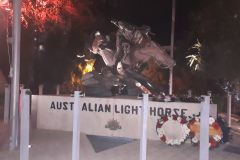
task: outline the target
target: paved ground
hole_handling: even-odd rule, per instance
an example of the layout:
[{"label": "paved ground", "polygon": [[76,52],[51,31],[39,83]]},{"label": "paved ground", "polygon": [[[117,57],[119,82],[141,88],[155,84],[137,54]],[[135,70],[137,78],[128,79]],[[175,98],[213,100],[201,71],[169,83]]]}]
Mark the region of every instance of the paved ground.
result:
[{"label": "paved ground", "polygon": [[[30,149],[30,155],[29,160],[71,160],[72,148],[72,132],[54,131],[34,129],[31,129],[30,138],[30,143],[32,146]],[[90,142],[85,134],[81,132],[80,153],[81,160],[139,160],[139,140],[110,149],[101,152],[95,153],[95,152]],[[147,145],[147,160],[199,160],[199,148],[192,147],[190,143],[187,143],[177,147],[169,146],[164,143],[160,141],[148,140]],[[229,144],[221,144],[219,148],[209,151],[209,160],[240,160],[240,154],[223,151],[226,147],[233,146],[233,148],[240,150],[240,126],[234,125],[232,131],[233,137],[233,141]],[[10,125],[4,125],[2,120],[0,120],[0,160],[19,160],[19,148],[13,151],[9,151],[9,141]]]}]

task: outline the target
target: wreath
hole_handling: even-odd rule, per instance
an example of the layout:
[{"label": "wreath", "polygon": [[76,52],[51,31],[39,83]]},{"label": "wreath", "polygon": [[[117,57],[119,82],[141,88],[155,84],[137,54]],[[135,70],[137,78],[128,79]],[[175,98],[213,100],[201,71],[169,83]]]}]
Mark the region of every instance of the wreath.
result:
[{"label": "wreath", "polygon": [[[222,136],[222,131],[220,126],[213,117],[209,117],[209,147],[210,149],[217,148],[219,145],[220,140],[221,142]],[[189,137],[191,141],[191,143],[194,147],[198,146],[199,148],[200,144],[200,122],[201,118],[200,115],[193,115],[193,117],[190,117],[189,124],[190,130]]]},{"label": "wreath", "polygon": [[158,136],[161,138],[159,139],[169,145],[180,145],[186,141],[190,132],[190,130],[188,127],[188,122],[186,118],[185,117],[181,117],[176,115],[170,116],[164,115],[166,116],[160,116],[160,120],[159,118],[156,125],[156,129]]}]

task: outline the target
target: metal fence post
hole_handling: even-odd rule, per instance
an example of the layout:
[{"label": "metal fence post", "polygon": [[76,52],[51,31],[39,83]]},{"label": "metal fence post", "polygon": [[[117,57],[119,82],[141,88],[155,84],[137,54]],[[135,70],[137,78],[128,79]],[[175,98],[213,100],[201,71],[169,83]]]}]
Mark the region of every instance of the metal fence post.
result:
[{"label": "metal fence post", "polygon": [[211,91],[207,91],[207,96],[210,96],[210,104],[213,104],[213,102],[211,97],[212,93]]},{"label": "metal fence post", "polygon": [[29,126],[29,120],[30,100],[31,91],[28,89],[22,89],[21,92],[21,114],[20,131],[20,160],[29,160]]},{"label": "metal fence post", "polygon": [[187,93],[188,93],[188,97],[192,97],[192,90],[188,90]]},{"label": "metal fence post", "polygon": [[[21,118],[21,94],[19,96],[19,111],[18,109],[19,113],[19,117]],[[19,86],[20,94],[21,92],[21,90],[24,89],[24,84],[20,84]]]},{"label": "metal fence post", "polygon": [[202,96],[201,109],[201,113],[200,130],[200,160],[209,160],[209,115],[210,101],[210,97],[208,96]]},{"label": "metal fence post", "polygon": [[146,156],[147,142],[147,122],[148,106],[148,94],[143,94],[142,108],[141,113],[141,123],[142,125],[141,130],[140,147],[140,160],[146,160]]},{"label": "metal fence post", "polygon": [[41,83],[39,86],[39,95],[43,95],[43,85]]},{"label": "metal fence post", "polygon": [[232,95],[231,97],[231,92],[228,92],[227,95],[227,123],[230,128],[231,126],[231,99]]},{"label": "metal fence post", "polygon": [[72,160],[79,160],[80,155],[79,157],[80,141],[80,115],[79,102],[80,96],[79,98],[80,92],[81,91],[74,91],[74,108],[73,112],[74,110],[73,121],[73,134],[72,151]]},{"label": "metal fence post", "polygon": [[211,91],[207,91],[207,95],[211,97]]},{"label": "metal fence post", "polygon": [[56,88],[56,95],[59,95],[60,93],[60,85],[57,85]]},{"label": "metal fence post", "polygon": [[12,59],[12,63],[13,75],[11,81],[11,102],[10,100],[11,106],[11,114],[10,118],[11,122],[11,131],[10,146],[10,150],[13,150],[17,148],[18,144],[18,115],[19,95],[19,90],[20,70],[20,52],[21,32],[21,0],[19,0],[13,2],[13,36]]},{"label": "metal fence post", "polygon": [[8,124],[9,119],[9,115],[10,103],[10,88],[11,88],[9,84],[5,84],[5,92],[4,107],[4,124]]}]

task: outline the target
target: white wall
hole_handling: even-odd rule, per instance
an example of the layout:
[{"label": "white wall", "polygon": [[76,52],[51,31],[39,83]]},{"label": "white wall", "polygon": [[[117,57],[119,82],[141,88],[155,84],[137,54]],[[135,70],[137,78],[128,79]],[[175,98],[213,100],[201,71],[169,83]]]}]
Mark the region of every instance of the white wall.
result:
[{"label": "white wall", "polygon": [[[105,98],[86,97],[80,99],[81,119],[81,132],[85,132],[86,134],[108,136],[112,136],[134,138],[139,138],[140,136],[141,108],[142,100],[134,99],[123,99],[122,97],[114,98],[115,97]],[[61,96],[34,95],[32,98],[32,117],[35,113],[37,116],[37,128],[42,129],[72,131],[73,125],[73,105],[74,99],[73,97]],[[167,110],[167,112],[171,112],[171,115],[176,113],[180,115],[183,114],[186,116],[191,116],[200,112],[200,103],[167,102],[159,102],[149,101],[148,128],[148,139],[156,140],[159,139],[156,133],[155,129],[157,120],[161,114],[165,114]],[[113,119],[118,121],[122,129],[113,130],[108,129],[110,128],[105,128],[108,123],[108,121]],[[217,114],[217,105],[211,103],[210,111],[210,115],[216,118]],[[109,106],[105,110],[105,105]]]}]

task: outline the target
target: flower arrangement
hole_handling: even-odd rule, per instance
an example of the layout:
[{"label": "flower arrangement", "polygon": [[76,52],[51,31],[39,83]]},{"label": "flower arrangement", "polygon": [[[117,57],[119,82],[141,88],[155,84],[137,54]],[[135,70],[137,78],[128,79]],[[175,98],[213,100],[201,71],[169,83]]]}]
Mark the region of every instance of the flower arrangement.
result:
[{"label": "flower arrangement", "polygon": [[154,94],[152,95],[153,99],[151,100],[155,101],[164,102],[175,102],[176,101],[176,97],[177,96],[173,95],[166,96],[162,94]]},{"label": "flower arrangement", "polygon": [[191,97],[185,96],[187,95],[181,96],[169,95],[169,96],[162,94],[153,94],[149,96],[153,97],[152,98],[152,101],[165,102],[174,102],[178,101],[183,102],[200,103],[200,97]]},{"label": "flower arrangement", "polygon": [[154,94],[152,95],[153,99],[152,100],[154,101],[165,102],[165,98],[167,98],[163,95],[159,94]]},{"label": "flower arrangement", "polygon": [[178,98],[180,99],[179,100],[183,102],[187,102],[196,103],[200,103],[200,98],[202,97],[192,97],[194,96],[190,97],[186,96],[182,96]]},{"label": "flower arrangement", "polygon": [[[215,148],[219,146],[219,142],[221,141],[222,137],[222,133],[221,128],[218,123],[218,121],[217,123],[213,117],[209,117],[209,148],[211,149]],[[199,148],[200,144],[200,122],[201,118],[200,115],[193,115],[193,117],[189,120],[189,124],[190,130],[189,137],[193,146],[195,147],[198,146]]]},{"label": "flower arrangement", "polygon": [[[156,125],[156,127],[157,133],[160,138],[160,140],[168,144],[173,146],[176,145],[180,145],[186,141],[188,137],[190,130],[187,125],[188,123],[188,122],[185,117],[181,117],[176,115],[170,116],[164,115],[166,116],[161,116]],[[175,133],[174,131],[175,129]]]},{"label": "flower arrangement", "polygon": [[[196,147],[200,147],[200,124],[201,118],[200,113],[197,115],[193,115],[193,117],[187,117],[190,119],[189,121],[184,117],[173,115],[172,116],[168,115],[160,116],[160,119],[157,120],[156,127],[157,135],[159,136],[160,140],[171,146],[180,145],[184,143],[187,139],[190,139],[192,146]],[[213,149],[218,147],[220,143],[224,143],[228,142],[232,139],[232,135],[230,133],[230,127],[227,127],[227,125],[220,116],[219,118],[218,116],[217,121],[212,117],[209,117],[209,149]]]}]

